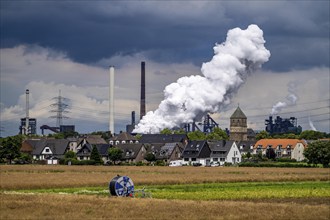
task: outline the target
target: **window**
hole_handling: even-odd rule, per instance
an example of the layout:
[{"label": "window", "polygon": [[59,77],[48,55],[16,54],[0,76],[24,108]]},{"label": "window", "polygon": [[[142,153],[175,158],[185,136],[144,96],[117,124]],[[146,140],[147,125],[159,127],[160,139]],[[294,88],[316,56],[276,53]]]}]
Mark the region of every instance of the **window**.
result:
[{"label": "window", "polygon": [[184,158],[184,161],[189,161],[189,158]]},{"label": "window", "polygon": [[47,147],[45,150],[46,153],[49,153],[50,151],[49,147],[48,149]]},{"label": "window", "polygon": [[218,161],[218,158],[213,158],[213,161]]},{"label": "window", "polygon": [[258,153],[262,152],[262,146],[260,144],[257,148],[256,152]]},{"label": "window", "polygon": [[225,158],[220,158],[220,161],[224,162],[225,160]]},{"label": "window", "polygon": [[196,158],[191,158],[191,161],[196,161]]}]

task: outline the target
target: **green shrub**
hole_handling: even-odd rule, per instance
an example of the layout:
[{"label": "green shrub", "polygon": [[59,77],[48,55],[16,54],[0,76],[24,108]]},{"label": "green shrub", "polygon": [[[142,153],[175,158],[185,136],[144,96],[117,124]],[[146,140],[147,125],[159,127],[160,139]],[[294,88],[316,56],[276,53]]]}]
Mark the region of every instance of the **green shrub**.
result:
[{"label": "green shrub", "polygon": [[262,162],[258,163],[248,162],[243,162],[238,165],[241,167],[286,167],[299,168],[303,167],[304,168],[315,167],[304,163],[299,163],[293,162],[295,163],[287,162]]},{"label": "green shrub", "polygon": [[144,166],[145,164],[141,161],[140,161],[136,163],[136,166]]},{"label": "green shrub", "polygon": [[162,160],[157,160],[155,163],[156,166],[164,166],[167,164]]},{"label": "green shrub", "polygon": [[297,162],[296,159],[286,158],[277,158],[276,161],[279,162]]}]

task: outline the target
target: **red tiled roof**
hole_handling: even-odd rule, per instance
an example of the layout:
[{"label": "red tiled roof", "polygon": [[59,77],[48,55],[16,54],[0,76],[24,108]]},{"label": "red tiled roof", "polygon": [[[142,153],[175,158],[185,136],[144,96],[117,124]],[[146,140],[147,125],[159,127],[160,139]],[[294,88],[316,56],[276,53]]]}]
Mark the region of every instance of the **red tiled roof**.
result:
[{"label": "red tiled roof", "polygon": [[295,147],[298,143],[302,143],[305,147],[305,143],[301,140],[295,139],[262,139],[258,141],[257,142],[254,146],[254,148],[256,148],[261,145],[263,149],[267,148],[269,146],[273,147],[271,148],[275,148],[279,145],[282,145],[283,148],[289,146],[287,145],[292,145],[290,146]]}]

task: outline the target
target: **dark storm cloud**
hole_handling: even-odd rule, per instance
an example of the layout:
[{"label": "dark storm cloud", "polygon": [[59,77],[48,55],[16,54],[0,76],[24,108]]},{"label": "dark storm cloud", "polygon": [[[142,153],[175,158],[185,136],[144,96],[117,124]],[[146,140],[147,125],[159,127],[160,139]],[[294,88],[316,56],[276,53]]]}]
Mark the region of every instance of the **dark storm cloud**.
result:
[{"label": "dark storm cloud", "polygon": [[136,2],[132,1],[126,2],[90,2],[82,1],[58,2],[54,1],[48,2],[35,1],[31,2],[13,1],[3,1],[1,5],[1,48],[10,47],[20,44],[35,44],[63,51],[72,59],[79,62],[91,63],[118,54],[124,55],[144,52],[149,58],[159,62],[180,62],[187,61],[199,64],[208,60],[212,55],[211,47],[217,42],[222,42],[228,29],[237,26],[245,29],[250,23],[257,23],[264,31],[267,46],[273,54],[270,60],[264,68],[283,71],[298,68],[306,68],[314,66],[329,66],[329,1],[298,2],[282,1],[273,1],[265,3],[261,1],[209,2],[163,2],[157,3],[152,1]]}]

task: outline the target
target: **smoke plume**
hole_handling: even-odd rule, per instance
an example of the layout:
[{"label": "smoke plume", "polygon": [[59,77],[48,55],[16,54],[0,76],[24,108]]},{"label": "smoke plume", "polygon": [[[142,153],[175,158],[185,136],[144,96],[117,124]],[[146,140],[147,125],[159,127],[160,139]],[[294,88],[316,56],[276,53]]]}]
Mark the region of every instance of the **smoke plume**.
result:
[{"label": "smoke plume", "polygon": [[311,130],[316,131],[317,131],[317,130],[314,125],[309,115],[309,125],[311,129]]},{"label": "smoke plume", "polygon": [[195,119],[199,119],[206,113],[212,113],[219,112],[221,108],[229,104],[232,96],[246,80],[248,74],[257,68],[260,68],[262,64],[268,60],[270,56],[270,52],[264,47],[265,41],[263,38],[263,31],[256,25],[249,25],[247,29],[243,30],[239,28],[235,28],[228,31],[226,41],[220,44],[216,44],[213,49],[214,53],[212,60],[202,65],[201,71],[203,76],[197,75],[182,77],[175,82],[167,86],[164,91],[164,99],[156,110],[147,113],[136,126],[134,132],[141,133],[156,133],[165,128],[171,128],[179,126],[183,123],[191,123]]},{"label": "smoke plume", "polygon": [[273,106],[271,111],[271,115],[275,115],[279,113],[285,108],[289,106],[291,106],[296,105],[297,99],[298,101],[298,96],[295,94],[296,84],[292,82],[291,81],[288,85],[288,90],[289,94],[286,98],[286,101],[282,102],[283,101],[280,101]]}]

